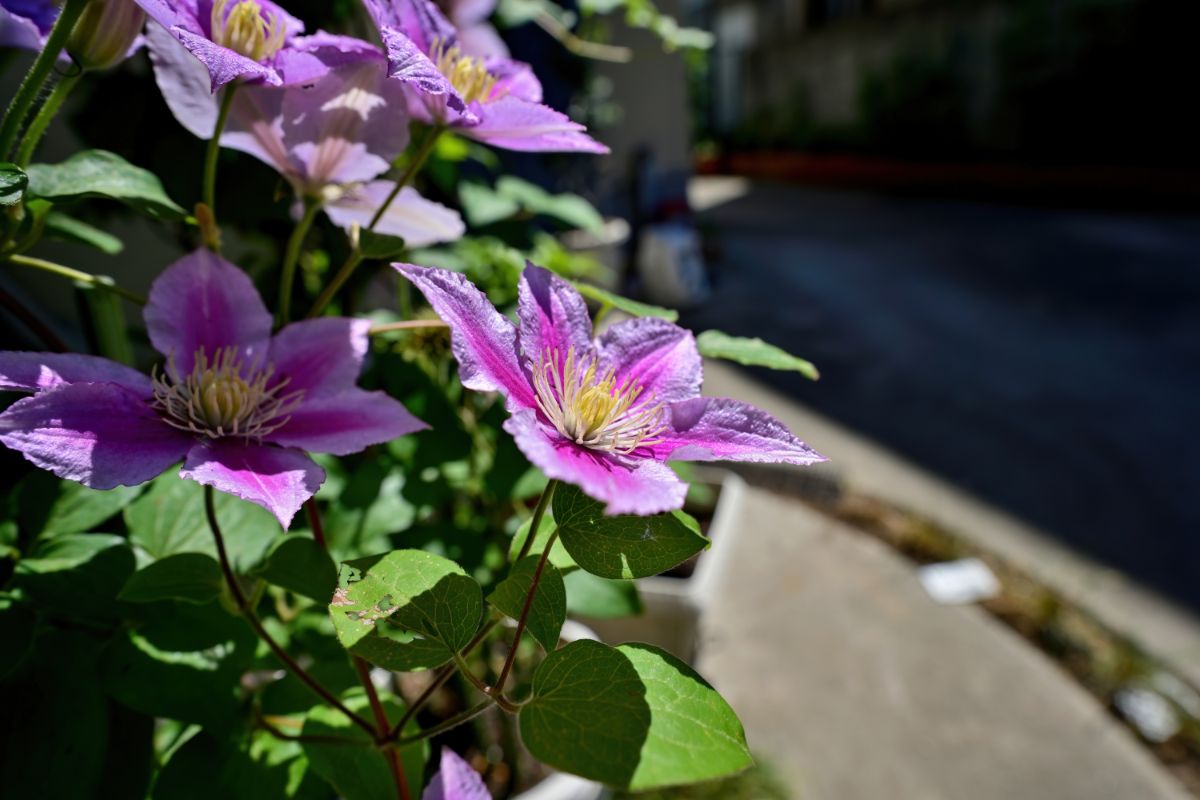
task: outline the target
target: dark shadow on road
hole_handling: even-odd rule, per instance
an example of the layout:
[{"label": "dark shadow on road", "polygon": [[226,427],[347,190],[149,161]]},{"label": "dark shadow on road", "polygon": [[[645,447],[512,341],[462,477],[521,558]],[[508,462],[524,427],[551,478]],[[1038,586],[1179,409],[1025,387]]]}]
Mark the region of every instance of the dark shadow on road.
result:
[{"label": "dark shadow on road", "polygon": [[711,209],[703,217],[718,243],[717,293],[710,302],[683,315],[688,327],[759,336],[815,361],[824,376],[818,384],[792,374],[760,372],[755,376],[1083,551],[1200,610],[1200,439],[1194,430],[1200,408],[1200,215],[1097,212],[939,201],[756,183],[748,195]]}]

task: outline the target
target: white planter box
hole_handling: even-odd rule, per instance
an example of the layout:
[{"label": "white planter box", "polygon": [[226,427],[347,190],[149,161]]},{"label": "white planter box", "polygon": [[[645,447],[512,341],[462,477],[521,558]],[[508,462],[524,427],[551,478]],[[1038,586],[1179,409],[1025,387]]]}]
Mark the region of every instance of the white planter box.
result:
[{"label": "white planter box", "polygon": [[726,470],[696,467],[697,476],[720,487],[720,493],[708,534],[713,542],[711,548],[700,555],[693,574],[685,579],[657,576],[636,581],[645,612],[639,616],[615,619],[581,619],[587,626],[595,630],[603,641],[614,644],[629,641],[640,641],[660,647],[690,663],[695,660],[700,618],[713,597],[712,586],[726,563],[723,553],[728,552],[738,531],[746,485],[739,476]]}]

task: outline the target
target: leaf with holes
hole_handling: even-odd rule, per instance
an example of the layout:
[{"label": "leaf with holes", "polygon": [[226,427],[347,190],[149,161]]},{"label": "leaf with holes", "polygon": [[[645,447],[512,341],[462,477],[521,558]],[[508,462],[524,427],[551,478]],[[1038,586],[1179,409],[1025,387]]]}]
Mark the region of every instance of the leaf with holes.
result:
[{"label": "leaf with holes", "polygon": [[533,755],[551,767],[623,789],[642,791],[659,787],[705,781],[739,772],[752,764],[741,723],[724,699],[690,667],[659,648],[635,643],[613,647],[583,639],[553,652],[540,664],[534,675],[531,698],[518,712],[522,740]]},{"label": "leaf with holes", "polygon": [[[527,621],[527,630],[548,652],[555,650],[561,629],[566,617],[566,593],[562,575],[552,563],[547,563],[543,568],[537,591],[533,599]],[[488,597],[488,602],[513,619],[520,619],[540,558],[540,554],[528,556],[515,564],[509,574]]]},{"label": "leaf with holes", "polygon": [[552,503],[560,537],[567,551],[580,567],[595,575],[606,578],[631,579],[658,574],[681,563],[709,545],[709,540],[700,533],[697,522],[682,511],[650,516],[621,515],[607,516],[604,512],[604,504],[591,499],[574,486],[563,484],[556,490]]},{"label": "leaf with holes", "polygon": [[483,607],[481,587],[455,563],[445,558],[418,550],[399,550],[380,556],[346,562],[342,584],[335,594],[330,611],[339,640],[346,649],[385,669],[403,671],[434,668],[444,663],[469,642],[479,628]]}]

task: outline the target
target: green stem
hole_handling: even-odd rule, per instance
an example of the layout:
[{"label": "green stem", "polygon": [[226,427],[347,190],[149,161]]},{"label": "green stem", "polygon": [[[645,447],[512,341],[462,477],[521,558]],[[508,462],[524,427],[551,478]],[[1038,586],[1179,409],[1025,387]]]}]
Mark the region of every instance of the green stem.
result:
[{"label": "green stem", "polygon": [[[369,232],[373,231],[401,190],[413,180],[425,164],[443,130],[439,125],[430,128],[406,170],[397,181],[388,196],[376,211],[365,230]],[[308,312],[307,319],[318,316],[350,277],[364,258],[356,240],[354,246],[334,277],[321,293]]]},{"label": "green stem", "polygon": [[411,182],[423,167],[428,158],[432,153],[438,139],[444,129],[440,126],[434,126],[429,128],[427,133],[410,163],[385,200],[378,208],[368,224],[366,230],[373,231],[401,190]]},{"label": "green stem", "polygon": [[219,564],[227,586],[237,605],[239,611],[259,637],[285,666],[291,672],[324,701],[345,715],[350,721],[364,730],[374,738],[378,735],[375,726],[351,710],[297,663],[270,634],[262,624],[241,587],[230,563],[216,515],[214,501],[214,489],[210,486],[205,486],[204,496],[206,517],[215,541]]},{"label": "green stem", "polygon": [[549,505],[558,484],[557,480],[552,479],[547,484],[534,511],[528,535],[513,563],[519,561],[528,555],[536,538],[536,534],[546,510]]},{"label": "green stem", "polygon": [[9,105],[0,128],[0,160],[11,152],[22,124],[56,62],[73,28],[88,0],[67,0],[47,39],[45,46],[34,61]]},{"label": "green stem", "polygon": [[219,141],[227,121],[238,84],[234,81],[225,87],[220,104],[217,118],[212,136],[208,142],[205,157],[202,192],[202,200],[213,214],[215,220],[215,194],[217,163],[220,146]]},{"label": "green stem", "polygon": [[57,114],[64,102],[79,80],[79,75],[70,75],[60,79],[45,103],[39,111],[27,130],[17,152],[16,163],[23,167],[29,163],[36,148],[50,123]]},{"label": "green stem", "polygon": [[[392,729],[390,738],[395,739],[399,737],[404,727],[432,697],[437,690],[454,674],[457,660],[446,665],[441,669],[432,682],[413,703],[409,705],[401,719]],[[469,643],[459,651],[460,658],[470,654],[487,636],[495,627],[497,623],[493,618],[480,629]]]},{"label": "green stem", "polygon": [[438,724],[407,737],[402,737],[397,740],[397,746],[403,746],[431,738],[466,722],[481,714],[494,704],[493,699],[487,699],[472,707],[449,718]]},{"label": "green stem", "polygon": [[[376,742],[381,744],[387,741],[391,730],[391,726],[370,676],[370,669],[366,661],[356,655],[353,660],[360,681],[367,695],[376,722]],[[402,761],[398,750],[389,747],[384,750],[383,755],[389,766],[396,787],[398,800],[411,800],[410,792]]]},{"label": "green stem", "polygon": [[137,305],[146,305],[146,299],[140,295],[116,285],[107,279],[46,260],[28,256],[13,254],[3,257],[9,262],[34,268],[70,279],[105,289]]},{"label": "green stem", "polygon": [[291,300],[296,269],[304,240],[322,206],[319,202],[310,198],[305,198],[303,215],[295,227],[287,243],[281,272],[278,304],[277,325],[281,327],[290,321]]}]

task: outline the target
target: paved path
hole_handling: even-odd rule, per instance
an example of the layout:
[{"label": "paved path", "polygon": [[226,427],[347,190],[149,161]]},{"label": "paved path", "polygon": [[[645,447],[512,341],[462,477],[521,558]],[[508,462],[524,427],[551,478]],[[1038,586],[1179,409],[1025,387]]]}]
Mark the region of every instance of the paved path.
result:
[{"label": "paved path", "polygon": [[1200,217],[1117,214],[955,203],[755,183],[748,194],[720,203],[702,215],[720,242],[720,292],[713,302],[684,315],[687,325],[763,337],[816,361],[825,376],[817,385],[787,374],[763,375],[774,387],[1083,551],[1195,607],[1200,609],[1200,437],[1192,433],[1200,403]]},{"label": "paved path", "polygon": [[977,607],[942,607],[929,600],[916,581],[912,566],[879,542],[818,515],[799,502],[751,488],[739,535],[721,554],[727,560],[713,587],[720,600],[704,619],[700,670],[730,701],[745,723],[752,748],[769,758],[794,788],[796,800],[1156,800],[1182,800],[1189,797],[1142,747],[1059,668]]}]

